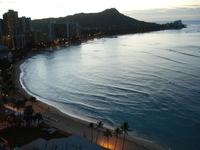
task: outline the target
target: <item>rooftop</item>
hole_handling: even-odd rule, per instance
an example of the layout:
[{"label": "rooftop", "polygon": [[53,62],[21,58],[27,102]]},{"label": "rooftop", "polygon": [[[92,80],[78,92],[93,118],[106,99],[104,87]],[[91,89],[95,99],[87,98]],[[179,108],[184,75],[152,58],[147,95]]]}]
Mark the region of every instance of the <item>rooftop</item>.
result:
[{"label": "rooftop", "polygon": [[43,150],[43,149],[54,150],[75,150],[79,149],[84,150],[103,150],[97,145],[92,143],[86,139],[78,136],[71,136],[67,138],[62,138],[47,140],[40,138],[39,138],[32,142],[20,148],[20,150],[34,150],[38,149]]}]

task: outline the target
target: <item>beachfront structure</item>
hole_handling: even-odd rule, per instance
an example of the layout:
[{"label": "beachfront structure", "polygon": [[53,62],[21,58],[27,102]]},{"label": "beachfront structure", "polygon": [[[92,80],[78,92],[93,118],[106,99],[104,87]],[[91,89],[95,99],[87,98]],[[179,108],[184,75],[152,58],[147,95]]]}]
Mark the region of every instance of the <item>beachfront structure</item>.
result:
[{"label": "beachfront structure", "polygon": [[86,139],[78,136],[71,136],[67,138],[62,138],[47,140],[41,138],[37,139],[34,141],[28,144],[21,147],[20,150],[37,150],[35,149],[44,150],[78,150],[103,150],[102,148],[97,145],[92,143]]}]

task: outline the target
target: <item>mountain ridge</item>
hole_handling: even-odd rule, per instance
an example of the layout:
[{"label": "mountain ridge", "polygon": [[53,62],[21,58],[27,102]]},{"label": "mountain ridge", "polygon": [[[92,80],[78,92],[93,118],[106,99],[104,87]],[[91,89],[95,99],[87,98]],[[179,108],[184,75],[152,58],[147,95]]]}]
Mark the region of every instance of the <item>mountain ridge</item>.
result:
[{"label": "mountain ridge", "polygon": [[81,26],[82,32],[82,33],[87,34],[91,32],[92,33],[101,32],[107,34],[119,34],[136,33],[140,33],[152,31],[156,31],[170,29],[180,29],[185,27],[185,25],[183,25],[181,21],[175,23],[161,24],[154,23],[142,21],[132,18],[121,13],[115,8],[111,8],[97,13],[80,13],[63,17],[55,18],[49,18],[33,20],[32,22],[33,26],[33,28],[39,29],[41,25],[47,24],[51,22],[59,23],[63,23],[72,22],[77,23]]}]

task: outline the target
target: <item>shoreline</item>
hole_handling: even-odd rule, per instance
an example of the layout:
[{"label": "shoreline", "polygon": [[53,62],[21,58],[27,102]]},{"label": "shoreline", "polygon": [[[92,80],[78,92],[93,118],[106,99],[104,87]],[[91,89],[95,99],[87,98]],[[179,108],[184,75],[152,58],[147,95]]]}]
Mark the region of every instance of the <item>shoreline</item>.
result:
[{"label": "shoreline", "polygon": [[[55,107],[42,101],[38,99],[37,98],[37,102],[33,104],[33,108],[36,112],[40,112],[44,117],[45,115],[45,123],[62,131],[69,133],[87,138],[89,140],[91,140],[91,130],[89,127],[89,122],[83,119],[83,120],[73,117],[61,111]],[[126,144],[124,150],[130,150],[134,149],[145,150],[164,150],[164,148],[154,142],[139,138],[140,137],[127,136],[126,140]],[[20,77],[21,71],[20,67],[23,62],[27,59],[33,56],[34,54],[31,55],[25,58],[14,64],[13,69],[13,78],[12,76],[15,85],[16,91],[20,96],[21,97],[26,98],[30,98],[31,96],[23,87],[20,82]],[[101,137],[99,136],[98,144],[104,147],[107,145],[106,142],[106,138],[102,136]],[[116,150],[121,150],[123,138],[120,135]],[[111,139],[110,137],[110,143],[111,143],[109,148],[112,149],[114,148],[115,139],[114,135]],[[94,131],[94,136],[95,138],[98,133],[96,129],[95,128]]]}]

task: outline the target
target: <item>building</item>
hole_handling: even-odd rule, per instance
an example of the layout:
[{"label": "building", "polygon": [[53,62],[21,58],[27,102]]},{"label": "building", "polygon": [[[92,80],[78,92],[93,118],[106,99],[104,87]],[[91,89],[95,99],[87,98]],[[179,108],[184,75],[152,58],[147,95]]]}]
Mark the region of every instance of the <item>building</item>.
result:
[{"label": "building", "polygon": [[52,41],[55,40],[55,24],[51,22],[51,23],[48,24],[48,41]]},{"label": "building", "polygon": [[18,43],[19,38],[17,38],[17,35],[19,31],[18,30],[19,25],[18,12],[17,12],[13,10],[9,10],[7,13],[3,14],[3,32],[4,30],[3,36],[4,34],[3,39],[3,44],[7,46],[10,49],[17,49],[19,44]]},{"label": "building", "polygon": [[19,18],[19,32],[24,33],[30,33],[32,31],[32,27],[31,18],[29,18],[22,16],[24,17]]},{"label": "building", "polygon": [[42,32],[39,30],[34,30],[32,33],[32,41],[34,44],[45,43],[47,42],[50,37],[48,36],[46,32]]},{"label": "building", "polygon": [[75,37],[79,36],[80,32],[79,34],[80,31],[80,28],[78,23],[68,23],[68,38],[77,38]]},{"label": "building", "polygon": [[78,35],[79,37],[79,25],[76,23],[72,23],[66,22],[68,23],[49,23],[48,26],[48,40],[51,41],[55,40],[56,39],[63,39],[63,38],[67,39],[76,38]]},{"label": "building", "polygon": [[13,10],[9,10],[7,13],[3,14],[3,23],[4,35],[8,35],[13,36],[17,34],[18,34],[19,19],[18,18],[18,12],[17,12]]},{"label": "building", "polygon": [[24,17],[19,18],[19,31],[18,35],[21,42],[20,48],[23,49],[32,43],[32,36],[31,31],[32,33],[32,27],[31,18],[29,18],[22,16]]},{"label": "building", "polygon": [[0,45],[2,42],[3,30],[3,21],[4,20],[0,19]]},{"label": "building", "polygon": [[3,34],[3,21],[4,20],[0,19],[0,38]]},{"label": "building", "polygon": [[2,45],[0,45],[0,59],[7,59],[8,57],[9,52],[8,48]]},{"label": "building", "polygon": [[20,50],[25,48],[28,44],[29,43],[31,43],[31,32],[32,28],[31,23],[31,18],[21,17],[20,19],[18,16],[18,12],[13,10],[10,10],[4,14],[3,15],[3,30],[2,43],[8,47],[9,49],[16,50]]},{"label": "building", "polygon": [[20,150],[54,150],[104,150],[101,147],[93,143],[92,143],[86,139],[78,136],[71,136],[67,138],[52,139],[48,141],[44,139],[40,138],[26,145],[21,147]]},{"label": "building", "polygon": [[69,37],[68,24],[66,23],[62,23],[64,24],[54,24],[54,30],[55,38],[59,39],[60,38],[68,38]]}]

